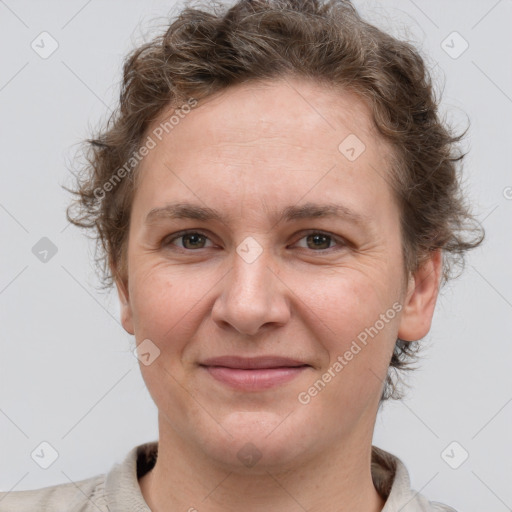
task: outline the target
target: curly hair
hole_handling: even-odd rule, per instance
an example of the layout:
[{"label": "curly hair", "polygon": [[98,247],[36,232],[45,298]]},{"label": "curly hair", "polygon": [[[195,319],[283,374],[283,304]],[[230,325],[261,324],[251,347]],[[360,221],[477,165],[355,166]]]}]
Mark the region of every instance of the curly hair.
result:
[{"label": "curly hair", "polygon": [[[416,270],[431,252],[441,248],[443,256],[441,286],[454,277],[456,268],[463,270],[465,252],[477,246],[484,240],[483,228],[470,211],[463,193],[459,168],[465,154],[457,149],[466,132],[456,135],[438,115],[439,104],[429,71],[418,51],[409,43],[395,38],[363,20],[349,0],[239,0],[231,6],[209,1],[184,8],[166,28],[165,32],[135,49],[125,60],[119,104],[101,131],[84,143],[85,164],[77,175],[74,201],[67,210],[68,221],[90,231],[97,242],[96,260],[102,273],[103,286],[108,288],[117,280],[126,278],[126,246],[132,200],[137,184],[138,160],[148,128],[170,106],[180,115],[189,104],[240,83],[294,76],[355,92],[370,108],[374,125],[392,149],[393,160],[386,178],[399,203],[405,275]],[[401,398],[399,370],[410,370],[420,348],[419,341],[407,342],[397,338],[381,400]]]}]

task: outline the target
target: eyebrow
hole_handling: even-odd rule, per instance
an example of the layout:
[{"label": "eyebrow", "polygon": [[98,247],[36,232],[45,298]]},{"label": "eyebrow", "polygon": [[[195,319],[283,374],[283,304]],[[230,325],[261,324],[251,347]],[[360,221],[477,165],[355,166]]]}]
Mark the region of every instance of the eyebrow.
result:
[{"label": "eyebrow", "polygon": [[[366,228],[370,223],[370,218],[360,213],[356,212],[345,206],[333,203],[319,204],[310,202],[300,205],[294,205],[286,207],[278,214],[273,216],[274,223],[290,222],[295,220],[315,218],[342,218]],[[145,224],[151,224],[163,219],[190,219],[202,221],[214,220],[225,224],[230,221],[230,217],[226,217],[216,210],[211,208],[190,203],[184,202],[176,202],[150,210],[145,219]]]}]

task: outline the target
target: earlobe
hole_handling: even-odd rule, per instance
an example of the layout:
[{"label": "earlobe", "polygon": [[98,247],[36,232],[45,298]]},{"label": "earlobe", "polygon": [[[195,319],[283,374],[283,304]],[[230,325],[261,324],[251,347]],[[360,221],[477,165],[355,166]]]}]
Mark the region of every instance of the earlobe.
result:
[{"label": "earlobe", "polygon": [[414,341],[419,340],[425,336],[429,332],[434,311],[439,291],[441,273],[442,271],[442,251],[439,249],[432,252],[430,256],[411,277],[403,306],[403,310],[398,333],[398,337],[405,341]]},{"label": "earlobe", "polygon": [[123,327],[128,333],[132,335],[134,334],[133,323],[133,318],[131,308],[130,300],[127,283],[118,277],[115,282],[120,302],[121,322]]}]

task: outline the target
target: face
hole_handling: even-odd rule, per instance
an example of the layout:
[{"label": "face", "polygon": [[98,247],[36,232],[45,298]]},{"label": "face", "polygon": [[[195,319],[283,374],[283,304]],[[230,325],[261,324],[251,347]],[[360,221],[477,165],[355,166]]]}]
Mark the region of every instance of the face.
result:
[{"label": "face", "polygon": [[438,260],[422,275],[404,277],[398,207],[386,178],[390,150],[372,129],[369,109],[354,93],[333,91],[308,81],[289,80],[236,86],[203,100],[162,138],[141,163],[139,184],[134,197],[128,241],[126,282],[118,284],[124,326],[150,354],[140,370],[159,411],[160,438],[178,438],[189,451],[231,467],[243,467],[243,456],[259,458],[258,467],[282,466],[316,458],[328,451],[370,442],[384,380],[397,336],[407,340],[418,339],[428,331],[435,301]]}]

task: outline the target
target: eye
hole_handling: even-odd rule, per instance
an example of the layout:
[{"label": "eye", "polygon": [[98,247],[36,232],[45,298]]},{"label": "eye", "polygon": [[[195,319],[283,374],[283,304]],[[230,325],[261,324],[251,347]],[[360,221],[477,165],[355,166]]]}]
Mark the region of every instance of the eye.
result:
[{"label": "eye", "polygon": [[[205,244],[210,241],[207,235],[199,231],[194,231],[190,230],[176,233],[165,238],[162,242],[162,246],[171,245],[176,245],[180,248],[188,251],[198,249],[209,248]],[[298,246],[300,247],[312,250],[316,252],[323,252],[333,248],[333,243],[341,247],[346,245],[342,239],[331,234],[319,231],[311,231],[302,237],[299,241],[306,240],[306,245]],[[182,241],[179,243],[174,243],[177,241]]]},{"label": "eye", "polygon": [[340,246],[344,246],[345,244],[342,239],[328,233],[316,231],[312,231],[301,238],[300,240],[306,240],[306,248],[311,249],[317,252],[325,250],[332,249],[331,242],[336,242]]},{"label": "eye", "polygon": [[187,231],[183,232],[177,233],[168,237],[163,240],[163,245],[177,245],[172,242],[178,240],[182,240],[181,245],[178,245],[179,248],[188,250],[201,249],[205,248],[205,244],[208,239],[206,235],[198,231]]}]

